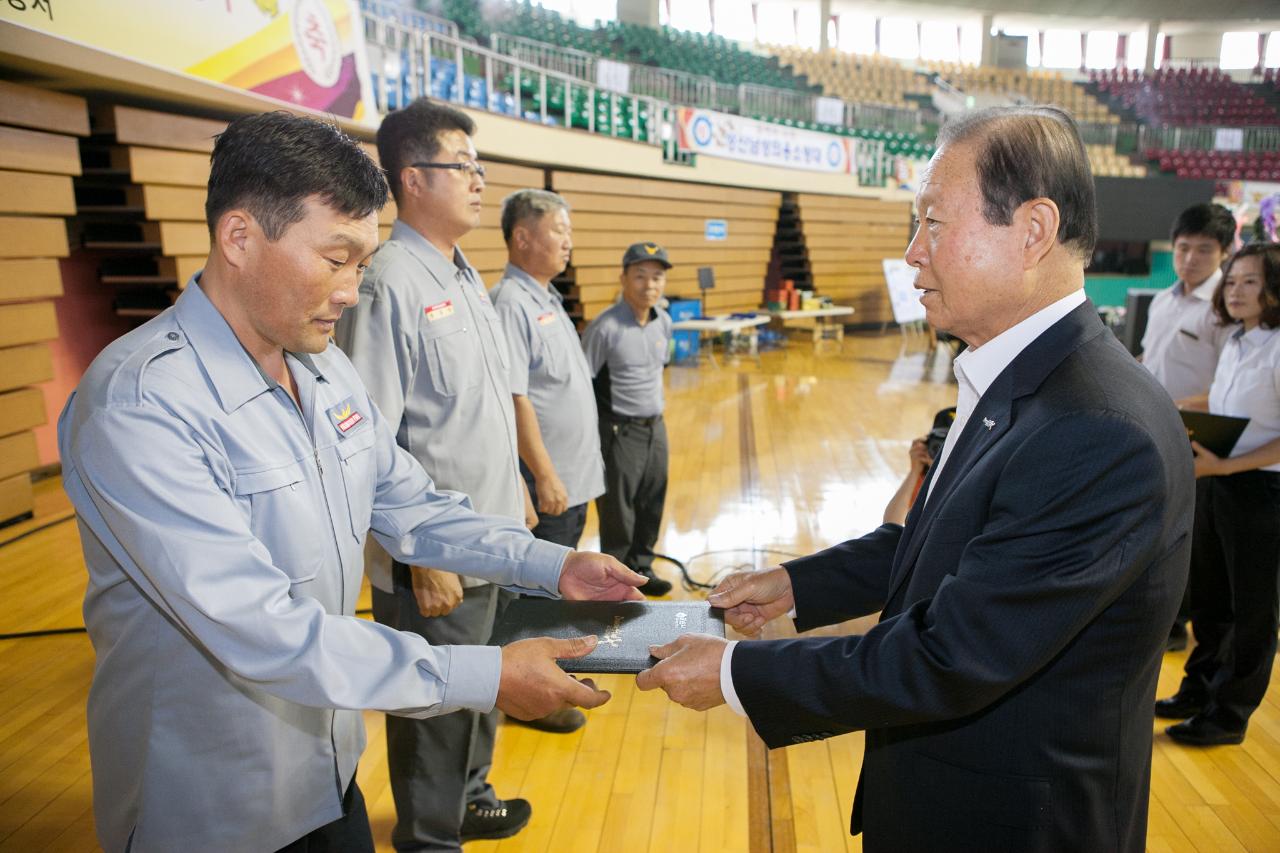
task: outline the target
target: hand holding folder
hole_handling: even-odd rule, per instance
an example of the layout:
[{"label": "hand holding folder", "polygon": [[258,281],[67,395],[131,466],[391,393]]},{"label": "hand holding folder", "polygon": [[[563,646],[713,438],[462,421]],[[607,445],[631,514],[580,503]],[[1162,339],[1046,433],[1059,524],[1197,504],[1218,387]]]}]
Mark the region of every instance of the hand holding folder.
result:
[{"label": "hand holding folder", "polygon": [[[580,632],[558,639],[537,635],[502,648],[501,672],[496,705],[502,711],[518,719],[535,719],[571,706],[590,708],[599,707],[611,698],[607,691],[597,690],[589,679],[580,681],[567,674],[556,664],[556,660],[572,660],[589,655],[596,647],[596,638],[589,632]],[[582,604],[620,602],[644,598],[637,589],[647,580],[644,576],[634,573],[612,557],[598,553],[573,551],[566,556],[561,570],[559,592],[565,599]]]}]

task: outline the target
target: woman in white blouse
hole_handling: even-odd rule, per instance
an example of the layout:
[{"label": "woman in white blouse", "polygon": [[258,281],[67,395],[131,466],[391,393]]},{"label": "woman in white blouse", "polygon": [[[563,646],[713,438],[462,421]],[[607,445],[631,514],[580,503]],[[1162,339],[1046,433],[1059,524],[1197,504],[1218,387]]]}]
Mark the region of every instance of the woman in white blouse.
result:
[{"label": "woman in white blouse", "polygon": [[[1235,327],[1224,348],[1206,401],[1210,413],[1250,418],[1247,427],[1228,458],[1220,458],[1193,441],[1197,490],[1193,551],[1194,571],[1190,583],[1191,619],[1197,645],[1188,658],[1178,694],[1157,703],[1157,715],[1189,718],[1165,730],[1177,742],[1200,746],[1242,742],[1249,718],[1266,694],[1277,645],[1277,581],[1280,574],[1280,243],[1251,243],[1230,258],[1212,301],[1220,323]],[[1203,405],[1203,399],[1179,401],[1185,406]]]}]

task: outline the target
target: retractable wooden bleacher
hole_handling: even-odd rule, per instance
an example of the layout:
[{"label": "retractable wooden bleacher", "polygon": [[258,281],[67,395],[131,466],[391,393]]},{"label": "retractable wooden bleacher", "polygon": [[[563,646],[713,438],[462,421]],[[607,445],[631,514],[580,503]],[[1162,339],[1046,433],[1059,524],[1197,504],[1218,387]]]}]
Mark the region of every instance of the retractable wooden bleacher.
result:
[{"label": "retractable wooden bleacher", "polygon": [[888,322],[893,319],[885,285],[882,261],[886,258],[901,258],[910,240],[910,203],[877,199],[801,193],[797,197],[797,208],[814,288],[817,294],[831,297],[836,304],[854,306],[858,323]]},{"label": "retractable wooden bleacher", "polygon": [[[739,189],[703,184],[555,171],[551,172],[551,186],[571,203],[574,232],[573,274],[586,321],[614,302],[619,292],[620,261],[625,247],[634,242],[651,239],[667,248],[674,267],[668,275],[667,294],[698,298],[697,268],[707,266],[715,271],[715,288],[707,292],[702,313],[711,315],[756,309],[760,305],[781,198],[780,192]],[[725,240],[706,240],[706,220],[724,220],[728,231]]]},{"label": "retractable wooden bleacher", "polygon": [[0,81],[0,226],[6,238],[0,242],[0,411],[5,412],[0,424],[0,524],[27,518],[34,508],[30,472],[40,464],[34,428],[46,422],[45,402],[40,384],[53,378],[53,359],[48,342],[60,336],[53,300],[63,292],[59,259],[69,255],[66,218],[75,214],[73,177],[82,171],[76,137],[89,133],[88,107],[82,98]]}]

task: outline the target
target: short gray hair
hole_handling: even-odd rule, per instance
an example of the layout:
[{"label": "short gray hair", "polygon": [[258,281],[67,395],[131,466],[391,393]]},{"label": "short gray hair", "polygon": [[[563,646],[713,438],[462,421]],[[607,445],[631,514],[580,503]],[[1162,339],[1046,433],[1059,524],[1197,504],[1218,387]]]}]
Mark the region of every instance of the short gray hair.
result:
[{"label": "short gray hair", "polygon": [[1045,196],[1057,204],[1060,215],[1058,241],[1088,261],[1098,238],[1095,188],[1087,153],[1072,115],[1057,106],[1040,105],[990,108],[969,113],[947,122],[938,135],[936,145],[973,143],[976,150],[976,169],[984,201],[983,213],[986,223],[1003,227],[1011,224],[1013,211],[1028,200]]},{"label": "short gray hair", "polygon": [[570,207],[567,201],[559,195],[551,191],[539,189],[521,189],[506,197],[502,202],[501,225],[504,241],[509,244],[515,227],[520,223],[533,219],[539,219],[543,216],[560,210],[569,211]]}]

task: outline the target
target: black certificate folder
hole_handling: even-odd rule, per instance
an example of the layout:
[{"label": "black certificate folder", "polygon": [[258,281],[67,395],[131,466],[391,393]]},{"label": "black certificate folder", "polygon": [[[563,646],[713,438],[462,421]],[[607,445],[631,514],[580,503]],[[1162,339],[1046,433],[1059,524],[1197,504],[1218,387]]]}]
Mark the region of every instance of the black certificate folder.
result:
[{"label": "black certificate folder", "polygon": [[1250,419],[1191,411],[1179,410],[1189,437],[1220,458],[1228,457],[1248,424]]},{"label": "black certificate folder", "polygon": [[723,611],[712,608],[704,601],[658,602],[598,602],[568,601],[537,598],[520,598],[510,603],[494,630],[492,644],[501,646],[519,640],[537,637],[569,638],[590,635],[597,635],[597,647],[586,657],[557,661],[561,667],[570,673],[638,673],[657,662],[649,653],[650,645],[662,645],[685,633],[706,633],[721,637],[725,635]]}]

